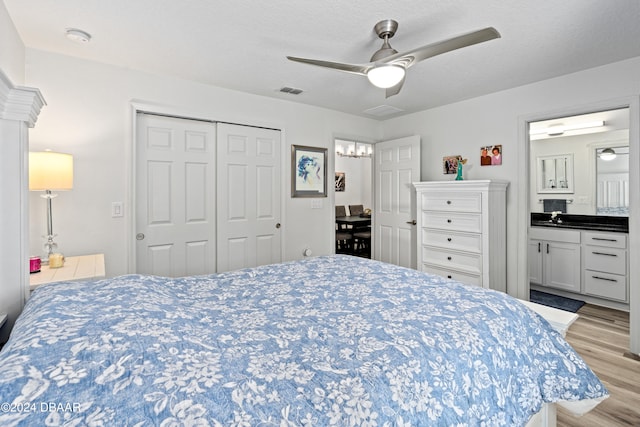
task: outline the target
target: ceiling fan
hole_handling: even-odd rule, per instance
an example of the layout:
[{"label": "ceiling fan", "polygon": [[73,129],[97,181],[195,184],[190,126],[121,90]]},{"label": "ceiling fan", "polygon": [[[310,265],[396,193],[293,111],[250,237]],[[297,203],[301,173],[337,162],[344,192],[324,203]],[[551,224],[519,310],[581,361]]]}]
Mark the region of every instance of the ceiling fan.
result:
[{"label": "ceiling fan", "polygon": [[395,95],[402,89],[405,78],[406,70],[417,62],[440,54],[487,41],[500,37],[499,32],[494,27],[489,27],[420,47],[400,54],[390,46],[389,41],[396,33],[399,24],[394,20],[389,19],[378,22],[373,28],[380,39],[384,39],[382,47],[373,54],[369,63],[361,64],[351,64],[287,56],[289,60],[318,66],[355,74],[367,76],[371,83],[378,87],[386,89],[386,98]]}]

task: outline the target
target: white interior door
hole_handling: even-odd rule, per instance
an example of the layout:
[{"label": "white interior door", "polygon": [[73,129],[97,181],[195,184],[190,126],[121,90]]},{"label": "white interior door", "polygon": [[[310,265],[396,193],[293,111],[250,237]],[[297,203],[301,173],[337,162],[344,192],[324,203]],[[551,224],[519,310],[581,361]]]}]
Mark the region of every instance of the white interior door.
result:
[{"label": "white interior door", "polygon": [[374,234],[374,259],[406,267],[416,268],[416,230],[415,221],[416,209],[415,192],[412,183],[420,180],[420,136],[411,136],[399,139],[377,143],[375,147],[375,164],[374,168],[375,182]]},{"label": "white interior door", "polygon": [[145,114],[137,115],[136,162],[136,269],[137,273],[176,277],[180,276],[212,273],[216,271],[215,219],[216,200],[215,175],[215,125],[211,123]]},{"label": "white interior door", "polygon": [[218,158],[217,181],[218,197],[217,238],[218,272],[281,262],[281,181],[280,158],[280,131],[276,130],[220,123],[217,134]]}]

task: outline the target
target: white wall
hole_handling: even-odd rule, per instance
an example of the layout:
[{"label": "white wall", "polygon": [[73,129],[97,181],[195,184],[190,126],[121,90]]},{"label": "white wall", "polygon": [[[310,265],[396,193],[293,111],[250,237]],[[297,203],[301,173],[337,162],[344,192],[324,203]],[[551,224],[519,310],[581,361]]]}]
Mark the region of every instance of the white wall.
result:
[{"label": "white wall", "polygon": [[335,155],[335,172],[345,172],[346,183],[345,192],[335,192],[335,205],[341,205],[346,206],[358,204],[362,204],[366,210],[366,208],[372,209],[372,182],[373,178],[372,171],[372,158],[361,158],[343,157]]},{"label": "white wall", "polygon": [[[528,182],[520,182],[521,169],[528,167],[518,159],[526,159],[525,147],[520,134],[523,117],[537,116],[539,120],[566,115],[566,110],[601,102],[607,100],[637,95],[640,91],[640,57],[624,61],[464,101],[385,121],[382,125],[383,139],[391,139],[414,134],[420,135],[422,143],[422,180],[444,180],[453,179],[453,175],[442,175],[441,158],[446,155],[459,154],[470,160],[465,166],[465,179],[505,179],[510,181],[507,196],[507,276],[508,292],[516,296],[521,290],[518,283],[518,260],[519,245],[518,238],[520,217],[528,213],[519,207],[519,192],[527,192]],[[482,146],[503,144],[503,162],[501,166],[479,167],[478,150]],[[640,191],[640,182],[634,182],[635,192]]]},{"label": "white wall", "polygon": [[0,68],[14,85],[24,85],[24,73],[25,47],[19,36],[15,27],[6,9],[4,2],[0,2]]},{"label": "white wall", "polygon": [[[53,201],[54,227],[60,250],[68,256],[99,252],[105,253],[107,276],[128,273],[127,252],[130,231],[128,225],[132,218],[110,218],[111,202],[124,201],[127,214],[131,206],[128,175],[132,140],[131,100],[140,100],[192,116],[245,124],[264,125],[283,129],[284,209],[283,228],[286,260],[302,258],[303,248],[310,247],[315,255],[328,254],[333,250],[333,195],[322,200],[321,209],[312,209],[312,199],[291,198],[289,153],[292,144],[326,147],[332,153],[334,137],[341,135],[355,136],[362,140],[378,140],[379,122],[325,109],[243,93],[163,76],[159,76],[45,52],[28,49],[26,56],[26,84],[40,89],[49,105],[41,112],[37,127],[31,133],[30,151],[49,149],[74,154],[74,190],[60,193]],[[45,232],[45,204],[36,194],[31,194],[31,251],[40,254]],[[329,156],[328,170],[333,171],[333,156]]]}]

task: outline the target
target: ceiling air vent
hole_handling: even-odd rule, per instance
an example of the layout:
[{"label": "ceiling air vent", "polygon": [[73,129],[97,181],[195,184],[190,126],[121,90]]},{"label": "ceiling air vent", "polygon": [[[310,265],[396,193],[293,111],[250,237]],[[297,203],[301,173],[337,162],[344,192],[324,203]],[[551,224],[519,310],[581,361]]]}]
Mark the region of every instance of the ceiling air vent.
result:
[{"label": "ceiling air vent", "polygon": [[381,117],[390,115],[398,113],[404,111],[404,110],[392,106],[386,105],[381,105],[377,107],[374,107],[364,111],[364,113],[372,116]]},{"label": "ceiling air vent", "polygon": [[294,95],[298,95],[302,93],[304,91],[301,89],[294,88],[288,87],[282,87],[280,90],[280,92],[289,94]]}]

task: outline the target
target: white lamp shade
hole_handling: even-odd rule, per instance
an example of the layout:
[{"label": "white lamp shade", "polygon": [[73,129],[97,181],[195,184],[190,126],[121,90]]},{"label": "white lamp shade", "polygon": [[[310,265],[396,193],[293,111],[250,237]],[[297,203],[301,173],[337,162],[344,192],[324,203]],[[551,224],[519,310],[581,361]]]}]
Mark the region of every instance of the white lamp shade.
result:
[{"label": "white lamp shade", "polygon": [[376,67],[368,71],[367,76],[370,82],[374,85],[381,88],[389,88],[394,86],[400,82],[405,76],[405,68],[395,65],[385,65],[383,66]]},{"label": "white lamp shade", "polygon": [[57,190],[71,190],[73,187],[73,157],[69,154],[46,151],[44,152],[29,152],[29,190],[34,191]]}]

